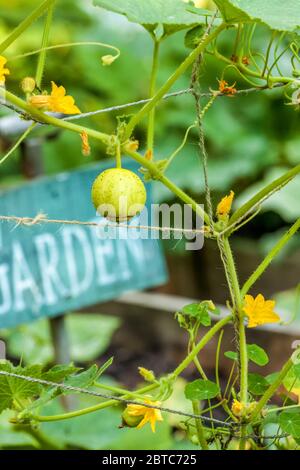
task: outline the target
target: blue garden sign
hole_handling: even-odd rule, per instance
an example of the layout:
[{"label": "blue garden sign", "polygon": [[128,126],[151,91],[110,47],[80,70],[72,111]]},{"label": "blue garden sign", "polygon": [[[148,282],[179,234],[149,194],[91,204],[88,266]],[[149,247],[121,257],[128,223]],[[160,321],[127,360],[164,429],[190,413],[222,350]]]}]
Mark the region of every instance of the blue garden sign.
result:
[{"label": "blue garden sign", "polygon": [[[17,226],[9,222],[1,222],[0,229],[0,328],[9,327],[32,321],[41,317],[51,317],[67,312],[114,298],[126,291],[153,287],[166,282],[166,274],[164,258],[158,240],[136,237],[136,239],[112,239],[99,236],[97,227],[74,225],[37,224],[29,227],[22,225]],[[78,170],[38,179],[13,190],[2,192],[0,196],[0,214],[10,216],[33,217],[42,212],[50,219],[61,219],[100,222],[90,200],[90,191],[92,183],[98,173],[112,165],[98,163]],[[137,172],[137,166],[129,161],[124,166]],[[148,206],[150,203],[150,187],[148,187]]]}]

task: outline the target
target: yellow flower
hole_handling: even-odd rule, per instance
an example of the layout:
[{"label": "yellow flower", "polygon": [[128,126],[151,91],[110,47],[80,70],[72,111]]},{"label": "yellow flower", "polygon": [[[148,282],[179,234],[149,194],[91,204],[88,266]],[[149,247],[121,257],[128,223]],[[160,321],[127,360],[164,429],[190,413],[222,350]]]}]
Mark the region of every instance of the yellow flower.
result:
[{"label": "yellow flower", "polygon": [[231,410],[234,415],[238,417],[241,417],[245,407],[244,404],[235,399],[234,398],[231,408]]},{"label": "yellow flower", "polygon": [[5,76],[10,74],[10,72],[8,68],[5,68],[5,64],[7,63],[7,59],[5,57],[1,56],[0,57],[0,84],[4,84],[5,82],[6,77]]},{"label": "yellow flower", "polygon": [[66,95],[66,89],[62,86],[57,86],[52,80],[52,90],[50,95],[34,95],[30,97],[29,102],[32,106],[54,112],[59,112],[65,114],[76,114],[80,113],[79,108],[75,105],[75,101],[72,96]]},{"label": "yellow flower", "polygon": [[234,196],[234,192],[230,190],[230,194],[222,198],[217,207],[217,211],[216,211],[218,218],[223,219],[221,218],[227,217],[230,212]]},{"label": "yellow flower", "polygon": [[[145,407],[143,404],[139,405],[131,404],[127,406],[128,415],[135,417],[142,417],[141,421],[137,427],[139,429],[149,422],[151,426],[152,432],[155,432],[156,421],[163,421],[163,419],[160,410],[152,408]],[[153,402],[149,400],[145,400],[145,403],[151,405],[156,406],[160,406],[161,403],[157,401]]]},{"label": "yellow flower", "polygon": [[48,110],[49,110],[49,95],[32,95],[29,99],[29,104],[39,109]]},{"label": "yellow flower", "polygon": [[62,86],[57,86],[52,80],[52,89],[51,94],[49,98],[49,110],[55,112],[60,112],[66,114],[76,114],[80,113],[79,108],[75,105],[75,101],[72,96],[66,95],[66,89]]},{"label": "yellow flower", "polygon": [[275,301],[271,300],[265,300],[263,295],[259,294],[255,299],[252,295],[246,295],[244,299],[245,302],[243,310],[248,318],[248,327],[254,327],[268,323],[276,323],[280,321],[280,317],[274,312]]},{"label": "yellow flower", "polygon": [[291,393],[297,396],[298,398],[298,403],[300,406],[300,388],[293,388],[291,391]]}]

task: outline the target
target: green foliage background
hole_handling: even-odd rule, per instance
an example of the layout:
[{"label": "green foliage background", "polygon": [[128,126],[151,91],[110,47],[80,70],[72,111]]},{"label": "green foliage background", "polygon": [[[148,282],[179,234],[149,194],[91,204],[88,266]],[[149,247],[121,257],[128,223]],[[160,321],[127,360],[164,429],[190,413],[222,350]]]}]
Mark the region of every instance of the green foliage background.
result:
[{"label": "green foliage background", "polygon": [[[121,56],[111,67],[102,67],[100,57],[108,51],[93,46],[61,49],[49,52],[43,83],[48,90],[51,80],[64,85],[75,98],[82,112],[90,111],[147,97],[148,93],[152,46],[151,38],[142,27],[129,22],[123,17],[94,8],[89,1],[59,0],[55,15],[55,20],[51,36],[51,45],[76,41],[100,41],[113,44],[121,49]],[[264,183],[299,162],[299,114],[287,107],[280,89],[231,98],[225,97],[219,98],[206,115],[205,126],[209,156],[209,180],[215,202],[231,188],[236,192],[238,204],[246,199]],[[47,438],[53,446],[91,448],[95,449],[104,448],[153,448],[159,441],[162,448],[173,448],[169,425],[164,424],[153,442],[149,430],[138,431],[132,441],[132,431],[125,430],[121,436],[117,428],[120,412],[102,414],[83,417],[63,424],[47,426]],[[157,110],[155,154],[157,159],[165,158],[179,145],[187,128],[195,119],[193,99],[188,94],[165,102]],[[79,136],[65,132],[44,142],[44,158],[46,174],[50,174],[74,168],[90,161],[107,158],[96,142],[91,141],[92,155],[88,159],[82,156]],[[274,227],[281,233],[283,227],[300,215],[298,177],[279,194],[272,198],[264,207],[269,225],[262,227],[258,224],[254,227],[261,239],[262,248],[275,241]],[[197,153],[197,133],[191,133],[188,143],[168,171],[169,176],[180,186],[203,200],[204,185],[199,157]],[[188,52],[184,44],[184,32],[180,31],[165,40],[161,52],[158,82],[162,83],[174,70]],[[40,1],[24,0],[0,0],[0,36],[4,37]],[[37,447],[41,444],[38,438],[21,430],[18,434],[7,422],[8,416],[2,414],[0,424],[0,447]],[[8,50],[7,58],[40,48],[42,21],[38,20],[27,33]],[[37,58],[31,57],[9,63],[11,74],[7,82],[9,88],[20,94],[20,82],[24,76],[34,74]],[[208,57],[205,62],[201,84],[203,91],[218,87],[217,79],[222,77],[223,65]],[[15,184],[22,180],[19,151],[0,170],[1,186]],[[106,132],[114,132],[116,125],[117,112],[92,117],[87,123]],[[268,34],[266,27],[261,25],[256,41],[257,50],[266,51]],[[236,87],[240,89],[248,87],[247,83],[238,80],[235,73],[229,70],[225,78],[230,83],[237,80]],[[160,185],[156,186],[156,197],[158,201],[168,200],[172,195]],[[231,55],[232,32],[223,37],[223,48]],[[223,14],[236,14],[236,0],[222,2],[228,8]],[[136,130],[136,139],[145,142],[145,121]],[[188,88],[189,84],[188,74],[177,82],[176,89]],[[299,237],[293,242],[292,249],[299,249]],[[81,428],[91,429],[91,434],[82,435]],[[265,230],[272,233],[270,241],[264,234]],[[8,142],[1,142],[3,154]],[[49,413],[56,413],[60,409],[50,409]],[[44,131],[38,130],[39,135],[45,135]],[[261,221],[265,213],[257,218]],[[3,115],[7,112],[0,110]]]}]

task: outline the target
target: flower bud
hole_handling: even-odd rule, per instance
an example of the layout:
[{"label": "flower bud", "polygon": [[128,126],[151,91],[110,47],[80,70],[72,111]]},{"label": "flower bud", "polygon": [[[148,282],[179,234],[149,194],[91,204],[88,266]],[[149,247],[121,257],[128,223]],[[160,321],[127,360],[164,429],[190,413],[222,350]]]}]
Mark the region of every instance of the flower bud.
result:
[{"label": "flower bud", "polygon": [[139,373],[144,379],[145,381],[150,382],[154,382],[155,380],[155,376],[152,370],[149,370],[143,367],[138,367]]},{"label": "flower bud", "polygon": [[116,60],[117,56],[109,55],[105,55],[101,57],[102,65],[104,66],[108,66],[110,65]]},{"label": "flower bud", "polygon": [[36,86],[36,83],[34,78],[30,77],[26,77],[22,80],[21,85],[21,89],[22,89],[24,93],[32,93],[34,90]]}]

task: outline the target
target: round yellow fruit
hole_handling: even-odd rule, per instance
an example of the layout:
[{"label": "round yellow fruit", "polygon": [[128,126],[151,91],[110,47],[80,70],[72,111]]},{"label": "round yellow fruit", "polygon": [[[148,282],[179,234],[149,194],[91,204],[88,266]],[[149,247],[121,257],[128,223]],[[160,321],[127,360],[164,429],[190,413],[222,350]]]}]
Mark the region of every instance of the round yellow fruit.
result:
[{"label": "round yellow fruit", "polygon": [[93,184],[91,193],[93,203],[98,213],[111,220],[118,221],[123,221],[132,218],[143,210],[147,196],[145,187],[142,181],[136,174],[129,170],[118,168],[112,168],[104,171],[98,175]]}]

